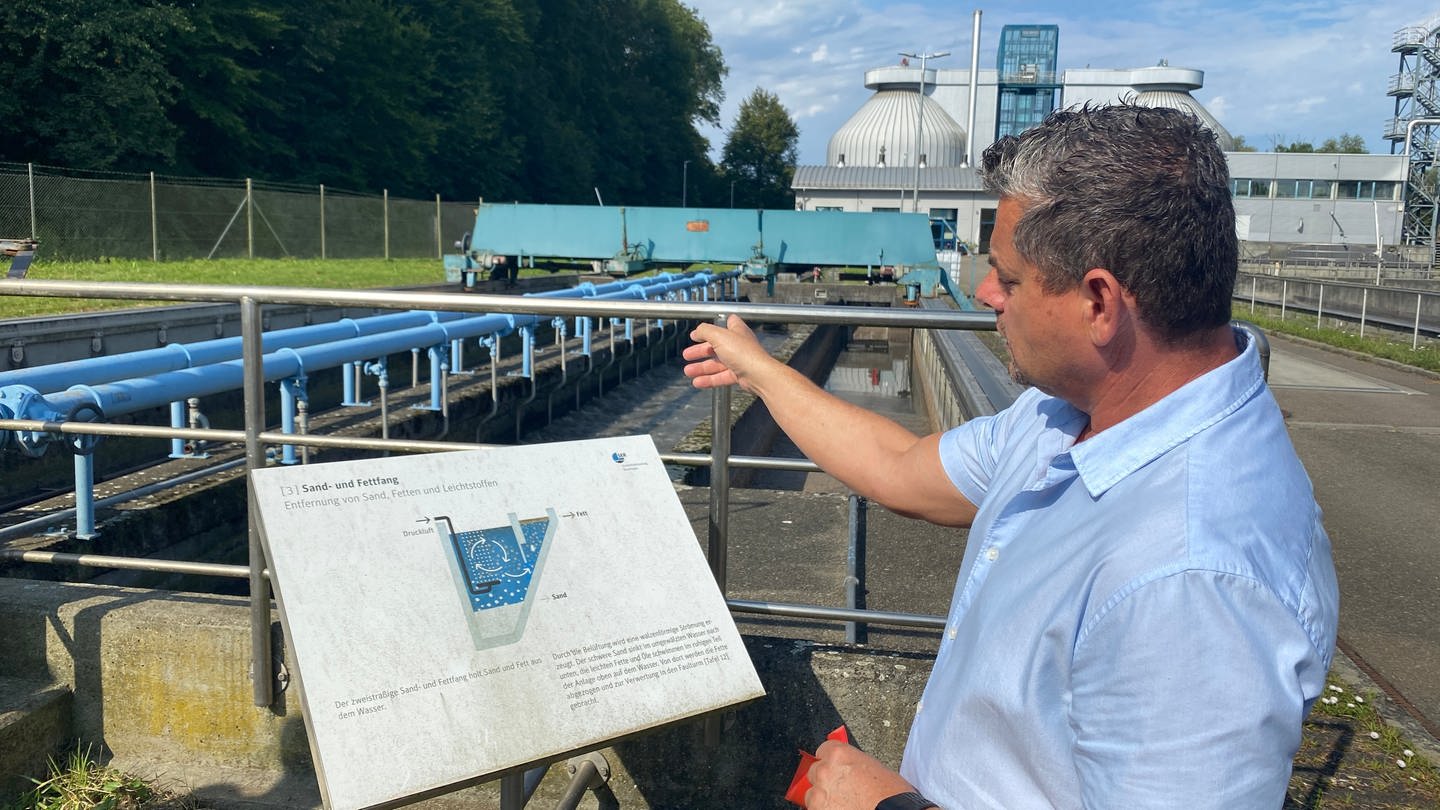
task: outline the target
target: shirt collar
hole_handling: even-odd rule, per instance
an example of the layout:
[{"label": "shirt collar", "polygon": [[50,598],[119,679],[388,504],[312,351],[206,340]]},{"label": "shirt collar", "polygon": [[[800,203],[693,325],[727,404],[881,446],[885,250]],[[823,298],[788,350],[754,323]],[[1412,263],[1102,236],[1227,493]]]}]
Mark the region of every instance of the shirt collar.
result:
[{"label": "shirt collar", "polygon": [[1099,497],[1123,479],[1236,410],[1260,391],[1265,384],[1255,341],[1242,330],[1235,330],[1237,344],[1243,344],[1237,357],[1193,380],[1140,412],[1070,448],[1069,454],[1081,479],[1092,497]]}]

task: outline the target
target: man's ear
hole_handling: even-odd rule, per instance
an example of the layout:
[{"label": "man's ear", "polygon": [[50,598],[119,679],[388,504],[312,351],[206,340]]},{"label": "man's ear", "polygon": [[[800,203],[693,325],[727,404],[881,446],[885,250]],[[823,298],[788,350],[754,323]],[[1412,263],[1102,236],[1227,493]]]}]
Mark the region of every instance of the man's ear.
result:
[{"label": "man's ear", "polygon": [[1102,268],[1093,268],[1084,275],[1080,288],[1080,302],[1083,309],[1082,315],[1088,327],[1092,343],[1097,346],[1106,346],[1121,332],[1133,306],[1133,299],[1126,292],[1118,280],[1109,270]]}]

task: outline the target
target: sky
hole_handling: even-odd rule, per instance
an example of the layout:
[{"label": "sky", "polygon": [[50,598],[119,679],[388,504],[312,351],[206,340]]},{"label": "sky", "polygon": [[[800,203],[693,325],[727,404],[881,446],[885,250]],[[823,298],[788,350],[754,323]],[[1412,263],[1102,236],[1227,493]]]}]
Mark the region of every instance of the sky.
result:
[{"label": "sky", "polygon": [[1204,71],[1204,86],[1192,94],[1233,134],[1263,151],[1296,141],[1320,142],[1346,133],[1360,135],[1371,153],[1390,152],[1382,131],[1395,111],[1394,99],[1386,95],[1390,78],[1399,71],[1399,55],[1390,51],[1396,30],[1440,18],[1440,2],[1349,0],[1341,2],[1267,2],[1263,0],[1160,0],[1148,3],[1015,0],[989,8],[935,0],[683,0],[705,20],[728,65],[720,128],[701,130],[711,139],[715,160],[741,103],[757,86],[777,95],[798,125],[800,164],[824,164],[828,139],[872,94],[862,84],[866,69],[899,63],[899,52],[952,52],[931,65],[954,69],[969,69],[973,11],[982,10],[980,69],[995,69],[1000,28],[1007,24],[1055,24],[1059,26],[1059,68],[1139,68],[1168,60],[1169,65]]}]

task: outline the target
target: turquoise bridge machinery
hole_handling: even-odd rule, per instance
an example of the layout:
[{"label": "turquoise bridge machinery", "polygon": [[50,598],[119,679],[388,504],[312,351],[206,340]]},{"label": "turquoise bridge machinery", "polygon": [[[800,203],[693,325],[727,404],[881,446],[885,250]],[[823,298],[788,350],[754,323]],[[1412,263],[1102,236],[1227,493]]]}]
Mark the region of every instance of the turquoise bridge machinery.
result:
[{"label": "turquoise bridge machinery", "polygon": [[750,281],[766,280],[773,292],[774,279],[783,269],[807,273],[818,267],[862,267],[916,288],[919,295],[934,297],[943,288],[928,216],[906,213],[548,205],[483,203],[478,207],[474,229],[461,243],[464,253],[444,256],[446,279],[472,287],[478,276],[541,259],[592,265],[613,277],[624,277],[657,265],[732,264]]}]

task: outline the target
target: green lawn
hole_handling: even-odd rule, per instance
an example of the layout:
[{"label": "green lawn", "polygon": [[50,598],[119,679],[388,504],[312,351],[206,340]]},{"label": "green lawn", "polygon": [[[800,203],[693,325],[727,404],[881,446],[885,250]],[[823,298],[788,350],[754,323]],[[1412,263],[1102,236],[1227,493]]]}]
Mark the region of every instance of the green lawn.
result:
[{"label": "green lawn", "polygon": [[1277,310],[1268,315],[1259,311],[1251,313],[1237,306],[1235,310],[1235,318],[1252,322],[1268,333],[1286,334],[1432,371],[1440,372],[1440,347],[1423,339],[1417,348],[1411,348],[1411,336],[1391,332],[1387,333],[1372,328],[1363,339],[1357,333],[1358,327],[1353,331],[1347,329],[1316,327],[1314,315],[1288,315],[1282,321]]},{"label": "green lawn", "polygon": [[[272,286],[343,289],[377,288],[441,283],[444,279],[443,265],[439,259],[255,260],[221,259],[166,262],[119,260],[104,262],[37,262],[30,268],[28,279],[61,280]],[[46,298],[0,295],[0,319],[14,318],[135,306],[162,305],[166,302],[99,299]]]}]

